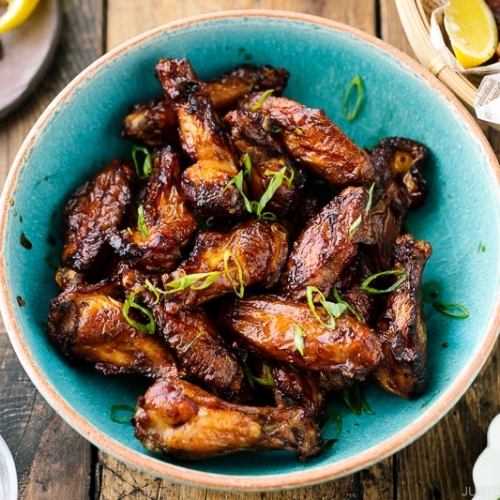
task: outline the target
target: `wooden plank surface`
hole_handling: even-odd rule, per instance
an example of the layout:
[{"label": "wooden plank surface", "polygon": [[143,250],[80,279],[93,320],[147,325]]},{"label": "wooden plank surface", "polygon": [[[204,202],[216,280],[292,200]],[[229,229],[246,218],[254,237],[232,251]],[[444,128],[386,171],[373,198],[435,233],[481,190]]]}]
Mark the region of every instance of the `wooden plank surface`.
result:
[{"label": "wooden plank surface", "polygon": [[[472,465],[486,444],[486,432],[489,422],[500,410],[500,345],[492,354],[478,379],[451,412],[437,425],[414,443],[394,456],[356,474],[317,486],[285,492],[247,493],[216,492],[174,484],[140,472],[95,449],[62,421],[44,401],[28,379],[13,352],[2,323],[0,330],[0,432],[13,452],[19,476],[20,500],[115,500],[119,499],[212,500],[318,500],[322,499],[377,500],[395,499],[408,500],[470,498],[473,492]],[[288,10],[322,16],[352,25],[382,38],[412,55],[411,49],[402,30],[393,0],[186,0],[182,1],[172,0],[61,0],[64,16],[62,39],[52,68],[36,93],[6,119],[0,121],[0,179],[2,183],[22,141],[39,114],[68,81],[103,52],[146,30],[176,19],[221,10],[254,8]],[[496,152],[500,151],[500,140],[498,132],[484,129]]]}]

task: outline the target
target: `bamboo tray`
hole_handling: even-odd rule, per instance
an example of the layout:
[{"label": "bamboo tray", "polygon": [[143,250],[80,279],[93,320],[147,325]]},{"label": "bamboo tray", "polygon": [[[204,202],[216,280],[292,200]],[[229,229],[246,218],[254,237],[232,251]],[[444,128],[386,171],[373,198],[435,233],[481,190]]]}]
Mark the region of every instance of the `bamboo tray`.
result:
[{"label": "bamboo tray", "polygon": [[[419,61],[432,73],[448,87],[467,107],[473,116],[476,116],[474,110],[474,101],[478,87],[461,74],[454,71],[443,62],[432,44],[430,37],[430,17],[434,4],[428,0],[395,0],[399,16],[404,30],[409,42]],[[500,125],[496,124],[488,123],[492,127],[500,130]]]}]

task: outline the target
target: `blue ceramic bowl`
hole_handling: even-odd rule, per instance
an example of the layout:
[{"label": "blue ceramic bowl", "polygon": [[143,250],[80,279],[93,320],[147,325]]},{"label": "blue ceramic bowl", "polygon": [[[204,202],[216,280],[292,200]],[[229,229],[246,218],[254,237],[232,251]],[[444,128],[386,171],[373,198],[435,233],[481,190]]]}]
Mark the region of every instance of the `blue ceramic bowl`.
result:
[{"label": "blue ceramic bowl", "polygon": [[[465,109],[447,89],[410,58],[377,39],[353,29],[327,20],[289,13],[252,11],[222,13],[176,22],[144,34],[103,56],[70,83],[47,109],[28,136],[10,172],[1,198],[0,247],[1,310],[13,345],[27,373],[43,396],[70,425],[100,448],[126,462],[159,476],[193,485],[232,490],[266,490],[313,484],[354,472],[392,454],[423,434],[451,408],[473,381],[496,342],[500,321],[500,192],[498,163],[483,135]],[[468,319],[455,319],[442,315],[426,304],[430,382],[428,393],[412,403],[390,396],[373,385],[364,395],[374,414],[356,415],[340,404],[334,407],[344,421],[338,443],[319,457],[302,463],[286,452],[246,453],[183,466],[146,452],[134,437],[131,426],[114,423],[109,417],[111,404],[133,405],[146,386],[128,379],[104,378],[92,370],[72,367],[49,343],[44,328],[50,299],[57,294],[53,269],[46,260],[56,249],[53,239],[58,237],[57,217],[70,193],[97,169],[118,155],[130,155],[131,145],[120,139],[121,122],[131,104],[160,94],[160,87],[153,74],[154,64],[162,57],[189,57],[201,78],[208,78],[243,62],[284,66],[292,73],[286,94],[310,106],[321,107],[360,147],[373,147],[381,138],[392,135],[411,138],[425,143],[433,153],[428,175],[430,194],[427,205],[409,218],[410,231],[433,244],[434,252],[426,268],[424,281],[439,289],[442,302],[459,302],[471,312]],[[355,75],[361,75],[365,89],[362,107],[356,119],[349,123],[341,110],[344,91]]]}]

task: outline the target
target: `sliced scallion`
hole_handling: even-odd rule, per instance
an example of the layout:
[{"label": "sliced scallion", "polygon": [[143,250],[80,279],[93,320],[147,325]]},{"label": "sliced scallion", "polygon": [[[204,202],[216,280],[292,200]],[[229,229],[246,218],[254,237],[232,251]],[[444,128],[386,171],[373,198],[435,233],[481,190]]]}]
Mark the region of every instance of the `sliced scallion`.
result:
[{"label": "sliced scallion", "polygon": [[138,208],[138,227],[143,238],[145,239],[149,236],[149,231],[147,226],[145,222],[144,209],[143,205],[141,203]]},{"label": "sliced scallion", "polygon": [[[354,120],[357,116],[361,107],[362,102],[364,94],[363,82],[360,76],[356,75],[349,83],[344,93],[343,102],[343,111],[345,116],[348,121]],[[351,94],[355,91],[355,100],[353,105],[351,106],[352,99]]]},{"label": "sliced scallion", "polygon": [[305,332],[301,326],[295,323],[294,324],[294,344],[297,350],[301,355],[302,356],[304,356],[305,342],[306,333]]},{"label": "sliced scallion", "polygon": [[[407,276],[406,272],[403,270],[391,270],[377,273],[364,280],[360,286],[363,291],[374,294],[378,294],[389,293],[393,291],[397,288],[406,280]],[[376,279],[381,276],[385,276],[390,275],[400,276],[400,278],[389,287],[383,290],[378,289],[370,287],[369,284]]]},{"label": "sliced scallion", "polygon": [[[152,162],[151,155],[148,149],[145,147],[134,145],[132,149],[132,158],[135,166],[135,170],[137,175],[140,179],[145,179],[149,177],[152,171]],[[139,154],[143,155],[142,163],[141,165],[138,156]]]},{"label": "sliced scallion", "polygon": [[360,322],[364,322],[361,316],[352,308],[352,306],[342,299],[337,289],[335,287],[332,289],[332,293],[335,299],[339,304],[343,304],[347,310],[351,312],[356,319]]},{"label": "sliced scallion", "polygon": [[[122,313],[127,322],[133,327],[142,333],[151,335],[155,333],[155,323],[154,318],[151,312],[146,308],[135,302],[136,294],[144,288],[141,286],[133,292],[131,292],[129,296],[123,305],[122,309]],[[129,312],[131,308],[135,309],[139,311],[145,315],[149,320],[146,324],[136,321],[130,317]]]},{"label": "sliced scallion", "polygon": [[468,318],[470,314],[466,307],[462,305],[455,302],[445,303],[436,301],[431,304],[435,307],[434,308],[443,314],[455,318],[463,319]]},{"label": "sliced scallion", "polygon": [[[230,250],[226,249],[224,253],[223,258],[224,270],[227,277],[233,288],[235,293],[239,298],[243,298],[244,292],[243,269],[236,257]],[[232,259],[237,269],[237,276],[238,282],[235,281],[232,276],[229,269],[229,260]]]},{"label": "sliced scallion", "polygon": [[133,416],[135,412],[135,408],[128,405],[120,404],[118,405],[112,405],[110,413],[110,419],[114,422],[122,424],[128,424]]},{"label": "sliced scallion", "polygon": [[274,89],[269,89],[265,91],[264,91],[258,101],[251,107],[251,111],[257,111],[262,105],[268,96],[274,92]]}]

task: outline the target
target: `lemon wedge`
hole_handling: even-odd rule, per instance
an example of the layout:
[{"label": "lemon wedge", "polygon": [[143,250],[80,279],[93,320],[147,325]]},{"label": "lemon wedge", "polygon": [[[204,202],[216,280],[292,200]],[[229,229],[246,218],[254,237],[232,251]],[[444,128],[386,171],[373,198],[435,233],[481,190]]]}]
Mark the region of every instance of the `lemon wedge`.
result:
[{"label": "lemon wedge", "polygon": [[444,22],[445,29],[449,37],[455,56],[464,69],[478,66],[489,60],[495,52],[498,44],[498,32],[493,14],[491,10],[484,0],[450,0],[450,5],[445,9]]},{"label": "lemon wedge", "polygon": [[28,19],[36,7],[40,0],[7,0],[7,10],[0,18],[0,34],[18,26]]}]

